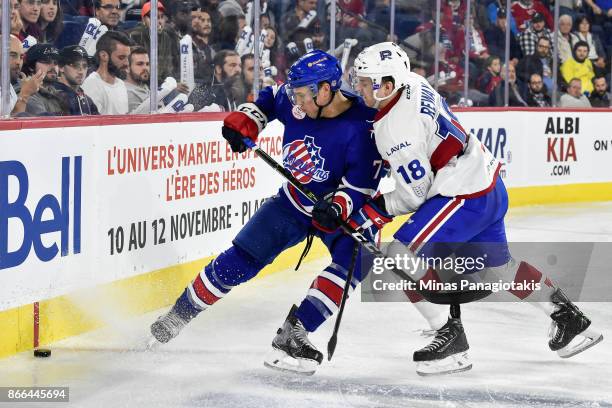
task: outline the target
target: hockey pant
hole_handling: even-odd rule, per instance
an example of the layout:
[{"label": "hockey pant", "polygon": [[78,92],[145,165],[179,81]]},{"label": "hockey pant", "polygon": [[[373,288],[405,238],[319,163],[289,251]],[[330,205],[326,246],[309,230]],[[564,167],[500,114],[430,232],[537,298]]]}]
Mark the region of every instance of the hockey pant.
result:
[{"label": "hockey pant", "polygon": [[[228,294],[232,288],[253,278],[267,265],[271,263],[280,253],[304,240],[310,232],[321,239],[330,252],[332,261],[313,281],[296,313],[308,332],[316,330],[328,317],[338,310],[352,257],[354,240],[340,232],[328,234],[311,229],[311,218],[294,208],[284,195],[279,194],[266,201],[236,236],[231,247],[220,254],[203,269],[187,287],[177,304],[193,317]],[[359,254],[354,266],[353,278],[350,287],[351,292],[361,280],[361,263]]]},{"label": "hockey pant", "polygon": [[[408,252],[414,256],[447,258],[451,253],[457,257],[482,258],[484,269],[478,270],[466,270],[462,273],[478,272],[481,277],[493,280],[500,278],[505,281],[513,280],[517,282],[529,281],[542,282],[543,290],[537,292],[531,291],[509,291],[520,300],[547,301],[554,288],[552,282],[534,267],[525,262],[518,262],[513,259],[508,249],[504,221],[508,206],[508,196],[502,180],[498,178],[494,188],[485,194],[475,198],[448,197],[436,196],[426,201],[394,235],[395,241],[388,246],[387,255],[404,254]],[[448,306],[422,302],[423,297],[414,291],[405,291],[408,297],[434,330],[439,329],[447,322]],[[442,281],[438,274],[445,272],[426,267],[417,278],[423,281]]]}]

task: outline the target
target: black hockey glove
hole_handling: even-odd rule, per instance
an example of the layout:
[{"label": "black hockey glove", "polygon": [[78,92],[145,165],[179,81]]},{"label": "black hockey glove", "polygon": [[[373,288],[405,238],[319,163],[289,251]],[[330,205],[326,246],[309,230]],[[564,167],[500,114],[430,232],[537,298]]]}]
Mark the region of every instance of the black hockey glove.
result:
[{"label": "black hockey glove", "polygon": [[315,203],[312,212],[312,224],[318,229],[327,233],[331,233],[338,229],[343,221],[345,221],[352,209],[352,204],[350,196],[340,190],[337,194],[329,194]]},{"label": "black hockey glove", "polygon": [[241,153],[246,151],[247,147],[243,140],[244,136],[239,132],[226,126],[222,126],[222,132],[223,138],[227,140],[230,145],[232,151],[236,153]]}]

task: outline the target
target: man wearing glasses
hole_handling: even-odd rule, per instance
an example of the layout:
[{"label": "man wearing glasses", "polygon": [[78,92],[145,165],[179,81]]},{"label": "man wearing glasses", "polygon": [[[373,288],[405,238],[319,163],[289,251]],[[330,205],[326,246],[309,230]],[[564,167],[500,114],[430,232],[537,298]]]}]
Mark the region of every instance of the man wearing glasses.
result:
[{"label": "man wearing glasses", "polygon": [[64,104],[64,115],[99,115],[98,109],[92,99],[85,94],[81,86],[85,79],[87,74],[88,64],[88,56],[86,51],[83,47],[76,45],[65,47],[60,51],[58,61],[61,76],[58,81],[53,84]]},{"label": "man wearing glasses", "polygon": [[95,0],[95,14],[96,18],[100,20],[103,25],[107,26],[109,30],[115,30],[120,22],[120,15],[121,7],[120,0]]}]

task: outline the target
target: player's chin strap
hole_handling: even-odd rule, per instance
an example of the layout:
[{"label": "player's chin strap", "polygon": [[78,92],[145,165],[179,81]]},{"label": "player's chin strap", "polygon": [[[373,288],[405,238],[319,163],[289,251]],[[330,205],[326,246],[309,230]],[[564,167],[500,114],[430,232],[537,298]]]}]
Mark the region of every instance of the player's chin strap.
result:
[{"label": "player's chin strap", "polygon": [[403,93],[404,87],[401,87],[393,92],[389,95],[385,97],[382,98],[378,97],[376,93],[373,94],[373,98],[375,99],[374,109],[378,109],[380,103],[391,98],[396,96],[398,92],[399,93]]},{"label": "player's chin strap", "polygon": [[315,95],[313,99],[314,104],[318,107],[318,111],[316,119],[318,119],[321,117],[322,111],[323,109],[331,104],[335,96],[337,91],[333,91],[330,99],[327,103],[323,105],[319,105],[317,102],[317,96],[319,95]]}]

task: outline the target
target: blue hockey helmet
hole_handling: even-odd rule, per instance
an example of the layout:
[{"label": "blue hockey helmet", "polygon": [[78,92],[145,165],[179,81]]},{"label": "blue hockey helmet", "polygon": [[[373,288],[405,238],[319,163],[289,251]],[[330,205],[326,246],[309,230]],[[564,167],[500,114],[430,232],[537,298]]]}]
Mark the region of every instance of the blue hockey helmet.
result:
[{"label": "blue hockey helmet", "polygon": [[315,100],[318,92],[318,85],[322,82],[329,82],[332,91],[336,91],[341,88],[342,78],[342,69],[337,59],[333,56],[321,50],[313,50],[299,58],[290,68],[288,73],[286,90],[291,102],[295,105],[296,103],[294,89],[305,86],[309,87]]}]

